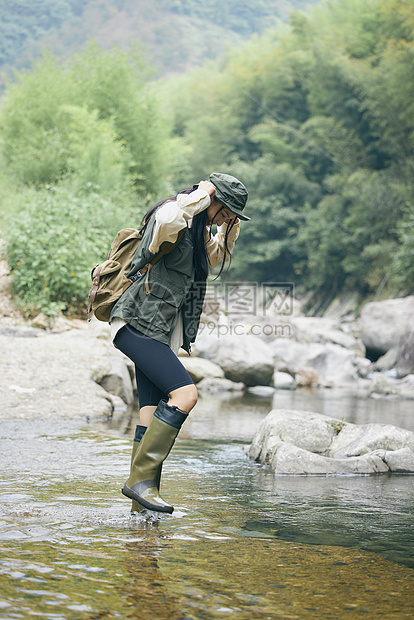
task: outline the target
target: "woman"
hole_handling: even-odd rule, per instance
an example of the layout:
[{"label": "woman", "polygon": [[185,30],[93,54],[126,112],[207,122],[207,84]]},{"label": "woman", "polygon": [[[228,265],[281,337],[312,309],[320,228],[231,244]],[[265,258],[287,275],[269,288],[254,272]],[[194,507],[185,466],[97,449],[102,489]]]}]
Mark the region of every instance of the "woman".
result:
[{"label": "woman", "polygon": [[[198,185],[154,206],[146,215],[142,223],[143,237],[133,260],[128,278],[138,277],[114,306],[110,319],[113,343],[135,363],[141,423],[137,426],[132,455],[130,475],[121,492],[133,500],[132,511],[144,508],[172,514],[174,508],[160,497],[159,490],[162,463],[167,457],[183,423],[197,402],[197,389],[176,354],[181,346],[189,352],[197,333],[203,302],[209,266],[216,267],[221,260],[221,272],[230,255],[239,232],[239,221],[251,219],[242,213],[248,198],[247,190],[237,178],[221,173],[212,173],[207,181],[201,181]],[[164,243],[174,244],[173,248],[144,273],[140,272],[157,254]],[[210,227],[217,224],[218,232],[212,236]]]}]

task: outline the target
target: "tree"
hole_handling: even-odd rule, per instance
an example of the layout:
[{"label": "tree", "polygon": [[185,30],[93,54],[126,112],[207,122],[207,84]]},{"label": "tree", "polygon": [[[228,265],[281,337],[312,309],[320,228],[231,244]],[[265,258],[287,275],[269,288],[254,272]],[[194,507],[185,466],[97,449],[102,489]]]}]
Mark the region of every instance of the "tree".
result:
[{"label": "tree", "polygon": [[[10,83],[6,92],[0,118],[0,131],[7,165],[19,181],[29,184],[39,184],[58,181],[66,175],[80,170],[79,164],[74,166],[74,148],[80,158],[87,149],[95,152],[95,161],[99,149],[104,148],[106,159],[112,158],[114,166],[121,166],[125,175],[130,178],[139,193],[157,193],[169,169],[168,126],[159,112],[154,93],[147,84],[148,76],[146,66],[137,53],[130,56],[116,49],[105,51],[92,42],[84,50],[62,66],[47,53],[31,72],[17,74],[15,83]],[[104,176],[96,171],[95,176]],[[91,167],[93,157],[88,160]]]}]

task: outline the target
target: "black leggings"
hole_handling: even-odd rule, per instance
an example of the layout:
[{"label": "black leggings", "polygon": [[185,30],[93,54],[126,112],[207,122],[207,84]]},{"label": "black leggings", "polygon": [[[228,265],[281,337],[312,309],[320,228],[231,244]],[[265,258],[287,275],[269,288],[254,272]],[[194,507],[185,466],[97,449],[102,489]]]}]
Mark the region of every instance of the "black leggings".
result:
[{"label": "black leggings", "polygon": [[125,325],[118,332],[114,340],[115,346],[134,362],[135,367],[139,402],[139,406],[158,405],[159,401],[166,398],[170,392],[180,387],[193,384],[189,374],[170,347],[143,334],[129,325]]}]

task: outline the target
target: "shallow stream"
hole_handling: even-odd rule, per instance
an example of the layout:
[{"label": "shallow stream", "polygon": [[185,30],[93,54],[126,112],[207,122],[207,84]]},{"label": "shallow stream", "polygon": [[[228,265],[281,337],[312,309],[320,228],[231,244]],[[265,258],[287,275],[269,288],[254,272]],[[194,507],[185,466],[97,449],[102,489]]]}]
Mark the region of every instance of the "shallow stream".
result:
[{"label": "shallow stream", "polygon": [[[162,494],[175,505],[175,513],[157,518],[154,513],[129,516],[130,502],[119,493],[129,468],[131,440],[137,419],[135,414],[116,415],[113,421],[78,424],[65,422],[13,420],[1,423],[0,592],[0,619],[39,617],[46,620],[120,618],[166,620],[237,618],[244,620],[283,618],[411,618],[414,612],[413,527],[414,477],[406,476],[275,477],[245,456],[244,450],[262,419],[272,407],[272,398],[248,397],[207,397],[200,399],[163,468]],[[371,401],[343,391],[277,392],[273,403],[280,407],[315,410],[347,421],[392,423],[413,430],[412,401]]]}]

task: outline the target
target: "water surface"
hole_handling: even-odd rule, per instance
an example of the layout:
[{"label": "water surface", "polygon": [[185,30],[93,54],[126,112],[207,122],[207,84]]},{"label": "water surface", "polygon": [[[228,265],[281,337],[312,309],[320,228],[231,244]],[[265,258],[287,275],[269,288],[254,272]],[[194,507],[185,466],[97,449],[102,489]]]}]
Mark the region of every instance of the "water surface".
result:
[{"label": "water surface", "polygon": [[[275,477],[245,456],[244,448],[272,404],[271,399],[253,397],[219,398],[210,396],[199,401],[163,469],[163,494],[176,506],[175,513],[158,518],[152,513],[129,516],[130,502],[119,493],[128,471],[132,434],[137,420],[134,415],[119,415],[110,423],[97,421],[88,425],[46,421],[8,421],[1,424],[0,593],[0,618],[86,619],[107,618],[201,619],[206,618],[373,618],[381,615],[388,618],[407,618],[413,615],[413,476]],[[289,399],[305,399],[309,407],[293,405],[297,408],[315,410],[312,393],[277,393],[275,398],[290,408]],[[349,396],[348,404],[335,417],[347,419],[355,410],[355,401]],[[396,410],[385,404],[382,422],[389,422]],[[334,396],[329,409],[341,399]]]}]

